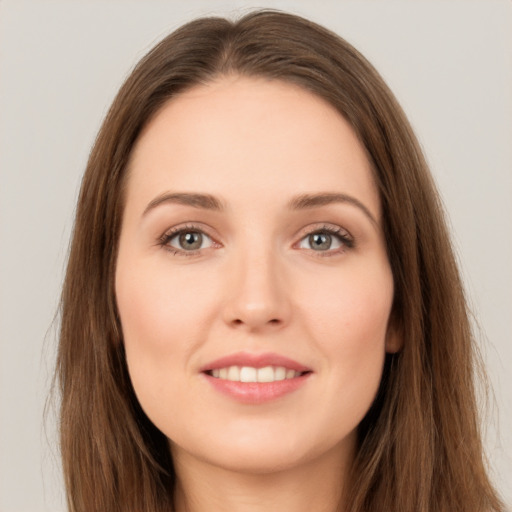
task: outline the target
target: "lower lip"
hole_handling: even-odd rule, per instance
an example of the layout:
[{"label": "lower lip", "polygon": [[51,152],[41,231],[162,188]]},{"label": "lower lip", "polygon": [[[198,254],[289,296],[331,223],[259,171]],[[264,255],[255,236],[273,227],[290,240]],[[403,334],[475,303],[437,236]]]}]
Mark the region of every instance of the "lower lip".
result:
[{"label": "lower lip", "polygon": [[307,373],[295,378],[265,383],[252,382],[248,383],[227,380],[213,377],[208,374],[202,373],[208,382],[218,391],[242,403],[253,404],[259,404],[271,401],[284,396],[297,390],[305,384],[312,373]]}]

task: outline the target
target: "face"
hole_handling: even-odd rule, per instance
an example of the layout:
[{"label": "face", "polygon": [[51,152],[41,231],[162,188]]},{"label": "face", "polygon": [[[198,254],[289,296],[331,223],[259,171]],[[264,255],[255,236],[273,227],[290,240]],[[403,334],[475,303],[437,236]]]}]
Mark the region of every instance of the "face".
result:
[{"label": "face", "polygon": [[136,145],[130,165],[116,274],[116,293],[129,371],[140,404],[151,421],[169,438],[172,454],[239,471],[267,471],[297,466],[324,457],[347,457],[354,447],[356,428],[371,405],[380,383],[385,353],[398,348],[388,324],[393,297],[393,281],[382,234],[379,198],[364,150],[347,122],[329,104],[297,86],[263,79],[226,77],[207,85],[198,86],[169,101],[144,130]]}]

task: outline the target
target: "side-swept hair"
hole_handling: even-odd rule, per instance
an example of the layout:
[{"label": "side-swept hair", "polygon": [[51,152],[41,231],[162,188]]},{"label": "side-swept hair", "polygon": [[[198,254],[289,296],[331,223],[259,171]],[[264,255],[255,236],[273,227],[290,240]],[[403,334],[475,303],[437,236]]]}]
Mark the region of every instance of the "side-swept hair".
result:
[{"label": "side-swept hair", "polygon": [[114,279],[128,164],[137,137],[159,109],[176,94],[228,74],[260,77],[296,84],[327,101],[348,120],[367,153],[382,202],[384,235],[394,280],[395,293],[392,318],[404,343],[400,353],[387,356],[382,383],[376,401],[359,427],[359,442],[350,482],[347,512],[493,512],[504,510],[486,474],[474,390],[475,350],[462,286],[437,193],[417,140],[404,114],[390,90],[369,62],[341,37],[310,21],[281,11],[265,10],[251,13],[234,22],[221,18],[201,18],[186,24],[161,41],[138,64],[119,91],[102,126],[92,150],[82,184],[61,303],[61,333],[56,374],[61,398],[61,451],[70,512],[160,512],[173,510],[174,471],[165,436],[146,418],[134,394],[127,369],[115,296]]}]

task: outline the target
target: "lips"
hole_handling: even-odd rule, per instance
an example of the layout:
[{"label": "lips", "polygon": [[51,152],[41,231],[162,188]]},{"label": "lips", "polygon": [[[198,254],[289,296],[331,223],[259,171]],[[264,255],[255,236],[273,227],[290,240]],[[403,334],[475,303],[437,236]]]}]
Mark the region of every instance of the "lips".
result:
[{"label": "lips", "polygon": [[270,366],[275,367],[283,367],[288,370],[293,370],[300,373],[313,371],[310,368],[284,356],[272,353],[254,354],[243,352],[239,352],[216,360],[207,364],[200,368],[200,372],[210,372],[216,369],[228,368],[233,366],[244,367],[250,367],[258,369]]},{"label": "lips", "polygon": [[260,404],[281,397],[298,389],[306,382],[312,373],[311,369],[289,358],[274,353],[254,354],[240,352],[216,360],[203,366],[200,370],[205,378],[214,389],[240,402],[250,404]]}]

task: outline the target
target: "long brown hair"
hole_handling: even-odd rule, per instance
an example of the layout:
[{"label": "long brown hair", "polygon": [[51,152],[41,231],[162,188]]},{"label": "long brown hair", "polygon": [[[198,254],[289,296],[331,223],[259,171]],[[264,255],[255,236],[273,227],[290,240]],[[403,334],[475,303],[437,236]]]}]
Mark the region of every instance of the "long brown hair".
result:
[{"label": "long brown hair", "polygon": [[349,121],[366,150],[381,197],[384,233],[396,288],[392,318],[403,340],[403,350],[387,357],[382,382],[376,401],[359,427],[359,444],[350,482],[347,512],[476,512],[504,510],[487,477],[480,438],[474,388],[475,352],[463,291],[438,196],[417,140],[394,96],[368,61],[343,39],[324,28],[302,18],[274,10],[255,11],[234,22],[221,18],[204,18],[189,22],[163,40],[141,60],[119,91],[104,122],[91,153],[82,184],[61,304],[61,327],[57,371],[61,403],[61,448],[69,508],[72,512],[157,511],[172,510],[174,471],[165,436],[146,418],[135,397],[127,370],[113,285],[128,163],[138,135],[163,104],[178,93],[226,74],[262,77],[296,84],[327,100]]}]

